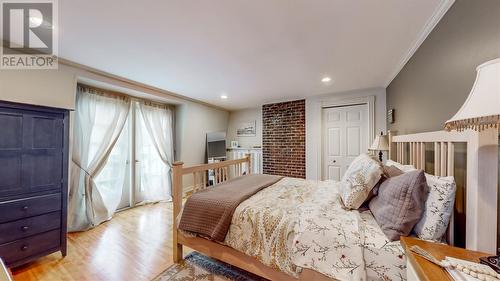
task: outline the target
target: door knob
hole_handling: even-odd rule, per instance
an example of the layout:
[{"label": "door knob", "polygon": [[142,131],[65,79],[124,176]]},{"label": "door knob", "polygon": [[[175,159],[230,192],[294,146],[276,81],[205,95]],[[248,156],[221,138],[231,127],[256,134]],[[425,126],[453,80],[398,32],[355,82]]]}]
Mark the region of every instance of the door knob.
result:
[{"label": "door knob", "polygon": [[336,160],[333,160],[333,163],[336,163]]}]

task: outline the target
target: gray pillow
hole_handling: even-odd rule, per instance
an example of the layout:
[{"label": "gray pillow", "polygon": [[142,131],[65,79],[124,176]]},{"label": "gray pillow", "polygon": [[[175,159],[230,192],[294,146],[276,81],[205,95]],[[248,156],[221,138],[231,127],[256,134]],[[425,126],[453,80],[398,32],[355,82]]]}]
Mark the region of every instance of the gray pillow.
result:
[{"label": "gray pillow", "polygon": [[421,218],[425,208],[425,203],[429,190],[423,170],[415,170],[397,176],[388,178],[380,185],[377,196],[370,201],[369,207],[374,217],[385,234],[391,241],[399,240],[401,236],[408,236],[413,228]]}]

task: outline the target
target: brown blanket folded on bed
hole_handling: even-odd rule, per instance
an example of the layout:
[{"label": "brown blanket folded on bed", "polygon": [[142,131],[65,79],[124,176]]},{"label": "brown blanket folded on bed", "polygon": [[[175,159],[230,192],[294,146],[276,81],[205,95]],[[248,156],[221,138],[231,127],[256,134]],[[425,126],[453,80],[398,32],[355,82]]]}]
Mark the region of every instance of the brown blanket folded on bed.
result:
[{"label": "brown blanket folded on bed", "polygon": [[232,179],[215,187],[198,192],[189,197],[185,204],[179,225],[179,229],[197,234],[206,238],[219,242],[223,242],[230,226],[233,214],[238,205],[259,191],[279,181],[283,177],[268,175],[247,175]]}]

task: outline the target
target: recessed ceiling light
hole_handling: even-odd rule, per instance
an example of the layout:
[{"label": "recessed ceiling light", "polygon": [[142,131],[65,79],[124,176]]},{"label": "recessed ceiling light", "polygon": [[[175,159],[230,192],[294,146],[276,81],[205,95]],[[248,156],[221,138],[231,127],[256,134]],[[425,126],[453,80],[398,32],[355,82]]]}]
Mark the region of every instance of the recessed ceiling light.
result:
[{"label": "recessed ceiling light", "polygon": [[222,99],[228,99],[228,96],[224,94],[223,94],[219,97]]},{"label": "recessed ceiling light", "polygon": [[324,77],[320,80],[324,83],[326,83],[331,82],[331,78],[327,76],[325,77]]}]

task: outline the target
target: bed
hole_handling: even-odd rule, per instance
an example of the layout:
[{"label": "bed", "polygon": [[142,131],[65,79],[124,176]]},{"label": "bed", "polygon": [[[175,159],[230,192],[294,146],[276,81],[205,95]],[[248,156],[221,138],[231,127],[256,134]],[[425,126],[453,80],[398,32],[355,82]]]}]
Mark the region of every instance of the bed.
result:
[{"label": "bed", "polygon": [[[284,178],[261,190],[239,204],[232,215],[231,223],[223,241],[215,241],[192,235],[178,229],[178,225],[174,223],[173,234],[173,256],[175,262],[181,262],[183,245],[210,256],[271,280],[379,280],[383,279],[398,280],[406,280],[406,263],[403,249],[398,241],[389,241],[380,228],[369,210],[346,211],[342,208],[338,193],[338,183],[327,181],[315,181],[291,178]],[[424,142],[432,142],[436,144],[434,157],[438,167],[435,171],[440,176],[453,175],[453,143],[465,141],[470,149],[474,146],[471,135],[439,132],[431,134],[420,134],[401,136],[390,135],[391,149],[390,158],[422,168],[425,161]],[[182,162],[175,162],[173,169],[173,190],[174,218],[176,222],[183,208],[183,178],[188,175],[192,175],[193,181],[191,193],[202,191],[209,186],[206,175],[208,170],[213,170],[215,177],[213,185],[223,184],[236,177],[252,174],[250,156],[241,159],[184,168]],[[452,243],[453,235],[449,232],[446,239]],[[473,173],[468,170],[468,181]]]}]

